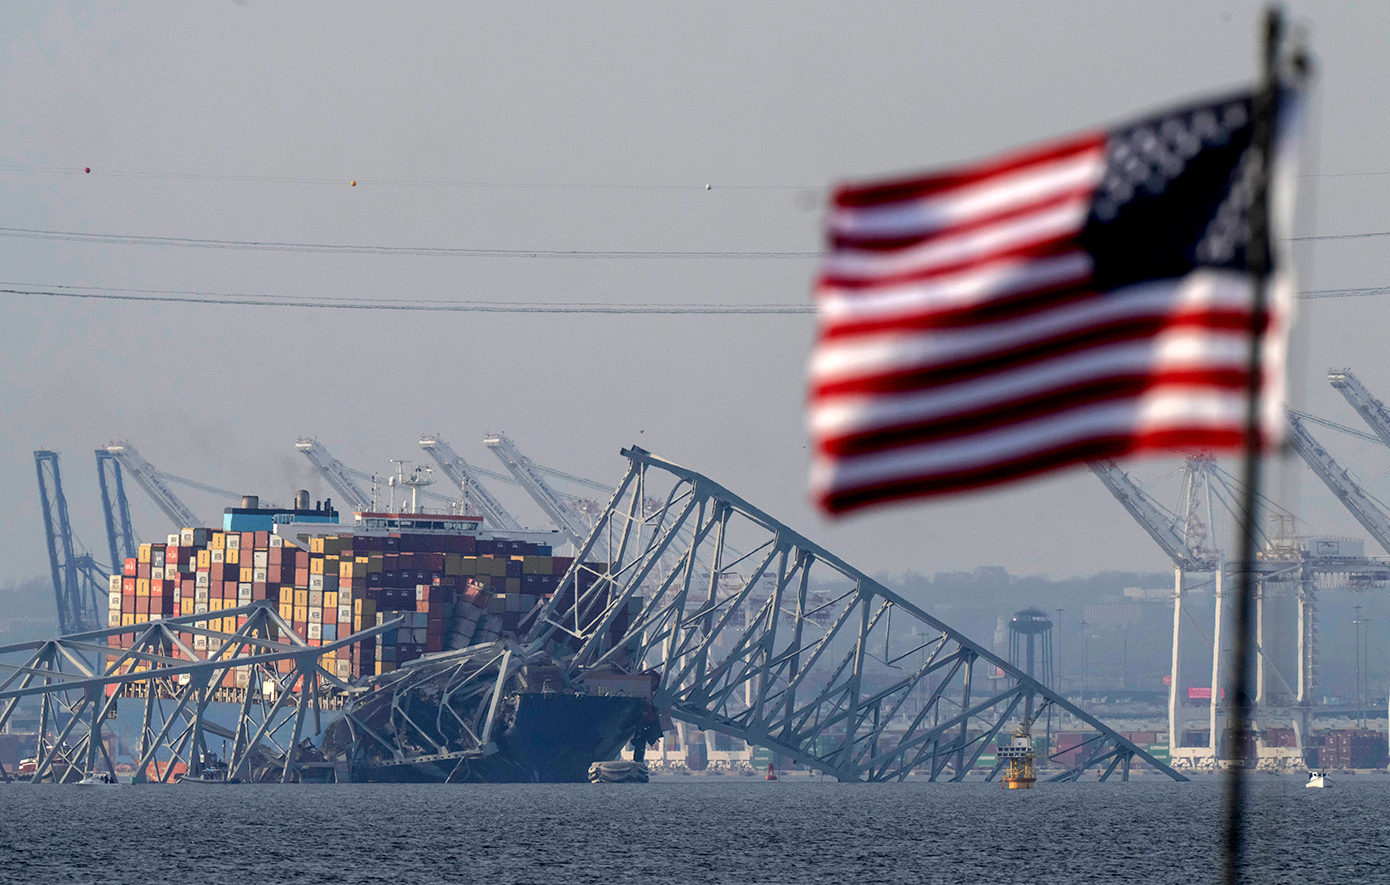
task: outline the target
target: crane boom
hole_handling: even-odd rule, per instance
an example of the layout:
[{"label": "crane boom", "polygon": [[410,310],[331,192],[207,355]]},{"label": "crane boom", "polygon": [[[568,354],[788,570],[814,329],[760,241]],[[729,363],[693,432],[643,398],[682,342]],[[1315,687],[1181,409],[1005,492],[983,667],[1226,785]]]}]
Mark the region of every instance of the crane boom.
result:
[{"label": "crane boom", "polygon": [[465,508],[469,502],[476,502],[485,520],[495,529],[519,531],[522,527],[517,521],[488,490],[478,477],[479,471],[455,453],[451,446],[437,435],[427,435],[420,438],[419,445],[430,454],[453,483],[460,488],[466,488]]},{"label": "crane boom", "polygon": [[129,474],[150,496],[156,504],[179,528],[204,525],[199,519],[172,491],[166,483],[166,477],[141,456],[135,448],[127,442],[113,442],[105,447],[107,452],[116,458],[125,472]]},{"label": "crane boom", "polygon": [[104,627],[103,615],[109,586],[106,573],[97,567],[91,556],[84,550],[80,552],[71,529],[66,499],[62,487],[58,452],[39,450],[34,453],[60,632],[64,635]]},{"label": "crane boom", "polygon": [[97,449],[95,454],[111,563],[114,570],[116,564],[136,555],[137,540],[132,525],[128,500],[125,493],[121,466],[116,457],[104,449]]},{"label": "crane boom", "polygon": [[1178,567],[1195,572],[1216,569],[1217,564],[1210,555],[1193,549],[1188,546],[1184,532],[1179,529],[1178,519],[1169,514],[1110,459],[1101,459],[1087,463],[1089,467],[1117,500],[1159,545]]},{"label": "crane boom", "polygon": [[484,442],[503,463],[527,492],[577,548],[583,545],[590,532],[590,528],[581,515],[572,510],[565,499],[550,488],[532,462],[518,450],[511,440],[501,433],[494,433],[485,437]]},{"label": "crane boom", "polygon": [[1297,415],[1289,414],[1290,438],[1291,445],[1331,491],[1387,552],[1390,552],[1390,518],[1361,488],[1314,438]]},{"label": "crane boom", "polygon": [[1290,414],[1300,418],[1303,422],[1314,424],[1336,430],[1345,434],[1376,443],[1385,444],[1383,440],[1377,435],[1353,428],[1303,411],[1290,409]]},{"label": "crane boom", "polygon": [[1383,444],[1390,446],[1390,409],[1370,392],[1348,368],[1340,370],[1329,370],[1328,377],[1330,384],[1341,393],[1372,429]]},{"label": "crane boom", "polygon": [[331,455],[326,448],[313,438],[301,438],[295,444],[295,448],[303,453],[310,461],[318,472],[352,509],[359,511],[370,510],[371,500],[354,481],[351,471],[341,462]]}]

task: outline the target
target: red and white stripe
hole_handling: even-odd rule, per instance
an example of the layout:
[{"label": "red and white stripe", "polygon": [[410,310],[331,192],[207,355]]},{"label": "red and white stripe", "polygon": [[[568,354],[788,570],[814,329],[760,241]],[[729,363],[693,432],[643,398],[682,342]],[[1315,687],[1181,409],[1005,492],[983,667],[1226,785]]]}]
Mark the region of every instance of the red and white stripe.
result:
[{"label": "red and white stripe", "polygon": [[837,513],[885,500],[957,491],[1002,482],[1092,458],[1173,445],[1231,448],[1242,444],[1250,302],[1248,276],[1214,269],[1099,293],[1091,287],[1092,259],[1077,241],[1105,166],[1105,136],[1089,134],[943,175],[839,189],[828,222],[831,249],[818,282],[819,335],[810,366],[810,429],[815,448],[811,489],[824,509]]}]

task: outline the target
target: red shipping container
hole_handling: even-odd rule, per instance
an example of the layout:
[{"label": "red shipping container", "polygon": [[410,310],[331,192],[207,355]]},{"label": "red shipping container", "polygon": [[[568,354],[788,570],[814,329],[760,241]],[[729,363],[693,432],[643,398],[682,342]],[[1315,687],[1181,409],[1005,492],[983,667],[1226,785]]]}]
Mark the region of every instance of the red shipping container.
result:
[{"label": "red shipping container", "polygon": [[134,595],[136,591],[136,578],[132,577],[123,577],[122,582],[122,593],[125,595]]},{"label": "red shipping container", "polygon": [[296,569],[308,569],[310,561],[310,553],[306,550],[299,549],[295,551],[294,561]]},{"label": "red shipping container", "polygon": [[254,547],[257,549],[267,549],[269,545],[269,531],[256,531],[254,534]]},{"label": "red shipping container", "polygon": [[253,582],[251,595],[252,601],[263,600],[267,598],[268,590],[268,584],[265,582]]},{"label": "red shipping container", "polygon": [[123,567],[123,576],[132,578],[136,577],[138,563],[135,558],[131,557],[124,560]]},{"label": "red shipping container", "polygon": [[268,566],[273,567],[280,565],[284,558],[285,548],[281,547],[271,547],[268,552]]},{"label": "red shipping container", "polygon": [[294,583],[296,587],[307,588],[309,581],[309,569],[305,567],[303,568],[297,568],[295,572],[295,578]]},{"label": "red shipping container", "polygon": [[255,546],[255,532],[241,532],[240,549],[243,555],[249,555]]},{"label": "red shipping container", "polygon": [[136,562],[136,576],[139,578],[149,579],[151,576],[151,564],[148,562]]}]

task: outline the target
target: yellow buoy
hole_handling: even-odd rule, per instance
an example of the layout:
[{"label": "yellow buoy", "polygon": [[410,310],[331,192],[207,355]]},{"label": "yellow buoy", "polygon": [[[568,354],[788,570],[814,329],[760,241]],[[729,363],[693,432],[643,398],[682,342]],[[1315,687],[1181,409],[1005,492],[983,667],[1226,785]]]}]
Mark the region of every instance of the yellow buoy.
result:
[{"label": "yellow buoy", "polygon": [[357,183],[356,182],[355,180],[354,180],[350,182],[351,186],[355,187]]}]

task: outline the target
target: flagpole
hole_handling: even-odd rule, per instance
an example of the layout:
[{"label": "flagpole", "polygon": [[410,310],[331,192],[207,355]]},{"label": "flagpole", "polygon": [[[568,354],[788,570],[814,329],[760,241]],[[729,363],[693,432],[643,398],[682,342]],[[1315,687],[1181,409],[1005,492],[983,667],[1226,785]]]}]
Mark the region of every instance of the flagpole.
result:
[{"label": "flagpole", "polygon": [[[1246,407],[1236,591],[1234,686],[1230,752],[1237,757],[1228,772],[1225,795],[1225,825],[1222,879],[1228,885],[1237,885],[1242,878],[1245,746],[1252,707],[1250,695],[1252,639],[1251,633],[1254,610],[1256,524],[1261,478],[1261,382],[1264,328],[1266,324],[1267,285],[1273,265],[1270,242],[1269,189],[1278,102],[1278,57],[1284,23],[1278,7],[1270,7],[1266,13],[1262,52],[1261,79],[1253,100],[1252,157],[1257,164],[1248,214],[1249,233],[1246,250],[1252,293],[1249,357],[1247,368]],[[1220,748],[1220,735],[1213,735],[1215,747]],[[1214,647],[1213,654],[1219,655],[1222,649]]]}]

